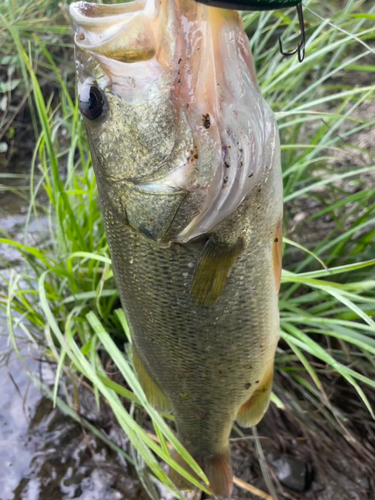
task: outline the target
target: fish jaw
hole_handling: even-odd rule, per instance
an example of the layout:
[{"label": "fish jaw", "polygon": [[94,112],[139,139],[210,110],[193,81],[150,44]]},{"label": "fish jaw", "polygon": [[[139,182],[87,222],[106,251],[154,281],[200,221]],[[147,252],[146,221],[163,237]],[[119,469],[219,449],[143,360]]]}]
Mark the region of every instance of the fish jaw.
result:
[{"label": "fish jaw", "polygon": [[[237,12],[208,7],[191,0],[148,0],[117,5],[96,5],[80,2],[71,5],[70,10],[76,32],[78,92],[82,96],[89,86],[97,85],[105,97],[106,115],[95,123],[86,120],[98,181],[110,183],[116,194],[117,212],[126,220],[128,211],[135,211],[118,191],[133,187],[144,197],[141,191],[154,192],[155,196],[137,200],[138,205],[150,204],[144,216],[130,223],[136,229],[145,228],[154,240],[167,243],[176,242],[184,243],[211,230],[234,212],[245,199],[250,197],[257,183],[278,162],[278,135],[274,119],[258,88],[249,43]],[[172,192],[184,200],[171,216],[170,209],[160,232],[148,231],[147,213],[154,212],[163,220],[165,194]]]}]

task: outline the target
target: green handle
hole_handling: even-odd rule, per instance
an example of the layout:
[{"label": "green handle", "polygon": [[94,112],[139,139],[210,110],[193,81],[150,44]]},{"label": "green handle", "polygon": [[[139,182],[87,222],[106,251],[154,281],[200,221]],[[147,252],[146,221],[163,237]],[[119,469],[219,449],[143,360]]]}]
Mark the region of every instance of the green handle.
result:
[{"label": "green handle", "polygon": [[273,10],[292,7],[296,7],[303,0],[197,0],[198,2],[206,4],[206,5],[218,7],[235,10],[256,11],[260,11]]}]

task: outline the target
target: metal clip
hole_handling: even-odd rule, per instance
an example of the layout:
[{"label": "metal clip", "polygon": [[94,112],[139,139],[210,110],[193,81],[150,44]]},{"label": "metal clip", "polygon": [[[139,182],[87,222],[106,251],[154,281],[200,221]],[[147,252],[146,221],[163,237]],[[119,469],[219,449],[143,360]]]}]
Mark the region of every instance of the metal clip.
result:
[{"label": "metal clip", "polygon": [[302,2],[296,6],[298,16],[301,38],[297,48],[291,52],[284,52],[281,38],[280,36],[279,41],[280,51],[282,55],[287,57],[292,56],[298,53],[298,58],[299,62],[303,62],[305,55],[305,44],[306,42],[305,31]]}]

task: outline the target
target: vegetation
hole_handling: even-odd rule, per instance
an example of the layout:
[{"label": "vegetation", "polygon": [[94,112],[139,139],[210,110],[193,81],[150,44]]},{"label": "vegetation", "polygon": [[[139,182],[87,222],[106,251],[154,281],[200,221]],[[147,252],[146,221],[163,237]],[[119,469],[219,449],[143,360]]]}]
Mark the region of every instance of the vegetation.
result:
[{"label": "vegetation", "polygon": [[[375,237],[375,155],[356,141],[358,135],[374,128],[375,119],[367,115],[366,108],[374,98],[375,87],[371,82],[374,31],[375,7],[361,0],[349,0],[345,3],[306,1],[307,53],[302,65],[296,58],[283,58],[279,53],[277,38],[280,34],[292,44],[298,40],[298,25],[294,10],[244,14],[244,24],[249,34],[262,90],[276,115],[281,133],[285,196],[284,267],[280,297],[281,341],[277,352],[274,403],[301,418],[306,400],[322,415],[326,424],[347,435],[347,418],[336,398],[327,396],[327,388],[339,375],[356,391],[359,399],[373,418],[371,403],[375,400],[375,297],[374,293]],[[125,316],[119,306],[101,214],[97,206],[97,193],[88,145],[74,94],[74,69],[71,34],[66,6],[49,0],[0,1],[1,86],[0,106],[3,113],[0,135],[11,164],[15,156],[22,153],[13,120],[26,103],[35,136],[35,151],[30,157],[30,202],[27,220],[48,217],[48,238],[37,247],[13,240],[1,230],[0,245],[17,247],[24,257],[25,266],[1,278],[6,287],[0,293],[0,305],[6,312],[10,339],[16,352],[24,342],[41,347],[46,358],[57,363],[55,388],[42,387],[72,418],[77,418],[77,405],[61,381],[69,376],[77,386],[83,378],[91,382],[98,404],[108,403],[131,442],[131,456],[119,449],[136,468],[151,498],[158,498],[158,492],[148,475],[153,475],[174,490],[158,458],[178,469],[170,453],[171,446],[184,455],[204,484],[206,477],[179,444],[166,420],[150,407],[135,375],[127,347],[131,340]],[[122,376],[125,383],[114,382],[104,367],[102,354],[106,352]],[[158,441],[154,440],[140,423],[139,408],[150,416]],[[196,478],[181,470],[196,485],[201,485]],[[98,430],[82,419],[82,423],[98,434]],[[9,147],[17,148],[12,159]]]}]

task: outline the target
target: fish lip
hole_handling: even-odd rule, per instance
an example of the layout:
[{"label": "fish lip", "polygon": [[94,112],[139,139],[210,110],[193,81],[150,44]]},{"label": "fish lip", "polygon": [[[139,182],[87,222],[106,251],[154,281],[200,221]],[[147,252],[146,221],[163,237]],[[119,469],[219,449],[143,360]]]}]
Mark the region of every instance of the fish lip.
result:
[{"label": "fish lip", "polygon": [[[151,29],[141,30],[148,16],[152,18],[157,10],[156,0],[137,0],[132,2],[117,4],[95,4],[83,1],[76,2],[70,5],[69,12],[75,32],[74,40],[77,48],[95,55],[100,54],[108,56],[111,60],[130,63],[138,61],[153,59],[155,51],[153,35]],[[130,50],[130,59],[126,60],[124,48],[121,41],[128,33],[136,51],[136,55]],[[135,32],[131,29],[135,26]],[[142,31],[141,36],[138,31]]]},{"label": "fish lip", "polygon": [[106,6],[109,12],[112,10],[113,12],[106,16],[94,16],[89,14],[97,8],[97,4],[93,4],[89,2],[81,1],[72,3],[69,7],[69,14],[74,23],[83,28],[86,27],[91,27],[95,25],[103,27],[104,25],[113,23],[114,19],[118,20],[132,13],[136,14],[144,9],[146,5],[146,1],[136,0],[131,2],[120,4],[107,4]]}]

